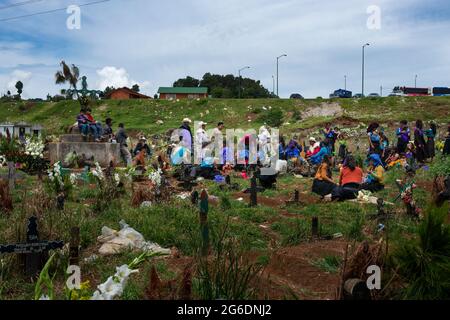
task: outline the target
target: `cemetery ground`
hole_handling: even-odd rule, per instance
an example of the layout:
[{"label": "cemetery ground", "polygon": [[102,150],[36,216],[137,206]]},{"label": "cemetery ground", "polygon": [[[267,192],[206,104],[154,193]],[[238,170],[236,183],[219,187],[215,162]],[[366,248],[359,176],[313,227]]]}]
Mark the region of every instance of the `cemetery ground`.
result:
[{"label": "cemetery ground", "polygon": [[[66,270],[69,263],[69,244],[73,227],[80,228],[80,252],[79,263],[86,293],[81,298],[91,297],[98,285],[105,282],[115,271],[117,266],[127,264],[140,254],[131,250],[103,257],[99,252],[98,238],[104,226],[118,230],[121,219],[142,234],[146,240],[171,249],[171,255],[146,259],[138,268],[140,272],[131,276],[120,299],[126,300],[187,298],[180,288],[191,287],[189,299],[338,299],[342,294],[343,271],[365,272],[354,259],[365,242],[369,245],[369,262],[381,262],[383,289],[371,292],[373,299],[414,299],[448,298],[448,252],[435,252],[423,243],[424,229],[435,226],[427,217],[438,209],[428,209],[433,201],[433,186],[436,173],[448,173],[449,164],[437,157],[428,170],[419,169],[413,179],[417,186],[413,193],[418,207],[424,210],[422,222],[408,216],[395,182],[405,178],[405,169],[396,167],[386,172],[386,189],[376,195],[386,201],[385,209],[391,215],[382,223],[375,217],[378,211],[377,205],[363,202],[326,202],[311,193],[312,179],[289,174],[278,178],[276,189],[258,193],[258,206],[249,207],[250,196],[241,192],[251,184],[235,172],[231,179],[238,187],[228,188],[211,181],[200,181],[195,190],[207,190],[209,197],[209,246],[207,259],[202,256],[202,236],[200,230],[199,206],[191,204],[190,193],[178,187],[174,180],[169,180],[172,187],[166,190],[161,201],[146,207],[134,206],[136,185],[127,180],[120,191],[110,195],[92,180],[78,181],[67,199],[63,211],[56,207],[56,195],[48,186],[47,179],[21,173],[12,192],[13,211],[0,214],[0,244],[25,242],[27,218],[36,215],[41,240],[64,240],[65,248],[57,251],[49,271],[53,279],[55,299],[66,299]],[[350,100],[342,101],[309,100],[305,101],[281,100],[211,100],[170,102],[156,101],[99,101],[92,111],[99,120],[109,116],[117,122],[124,122],[132,134],[162,135],[172,128],[177,128],[184,117],[214,123],[215,119],[224,120],[228,128],[257,128],[269,119],[272,109],[282,109],[280,129],[284,134],[295,133],[304,139],[316,133],[327,120],[348,129],[352,137],[349,146],[356,154],[364,152],[367,142],[361,133],[370,121],[376,120],[391,131],[402,118],[414,121],[418,117],[443,123],[450,121],[449,98],[394,98],[379,100]],[[79,107],[78,103],[65,101],[57,103],[8,103],[0,106],[0,119],[10,121],[38,122],[46,126],[48,136],[61,134],[73,123]],[[1,256],[0,281],[0,299],[35,299],[36,280],[23,275],[20,256],[13,254]],[[411,266],[432,257],[444,263],[433,270]],[[418,261],[407,261],[405,247],[415,251]],[[295,191],[299,192],[299,203],[288,203],[294,198]],[[318,230],[313,230],[312,222],[318,218]],[[0,167],[0,175],[7,175],[7,169]],[[448,214],[448,205],[439,210]],[[427,292],[424,283],[433,284]],[[353,276],[364,279],[365,273]]]},{"label": "cemetery ground", "polygon": [[[211,234],[211,260],[219,246],[218,239],[224,231],[228,240],[232,238],[235,254],[243,255],[239,272],[251,266],[259,271],[249,283],[249,287],[236,298],[287,299],[335,299],[341,277],[340,272],[347,245],[353,252],[363,240],[369,240],[371,244],[387,236],[369,216],[377,212],[376,205],[350,202],[336,203],[326,203],[310,193],[311,183],[310,179],[287,176],[280,179],[276,190],[270,190],[258,195],[259,207],[249,208],[248,197],[237,191],[224,191],[212,182],[204,182],[197,188],[208,190],[210,197],[210,208],[208,218]],[[103,226],[119,229],[118,222],[123,219],[131,226],[143,234],[144,238],[167,248],[173,248],[171,256],[150,259],[140,266],[140,273],[132,277],[121,299],[147,299],[149,294],[151,270],[154,265],[163,282],[180,279],[186,267],[195,272],[199,267],[198,252],[201,240],[199,230],[198,207],[191,204],[190,198],[183,200],[175,196],[168,203],[156,204],[148,208],[132,208],[131,203],[131,192],[110,202],[102,212],[97,212],[94,207],[99,201],[95,185],[80,183],[62,212],[55,208],[44,187],[36,178],[27,176],[19,182],[13,197],[15,208],[13,212],[1,215],[0,224],[0,243],[12,243],[24,237],[27,218],[33,215],[38,216],[41,239],[70,241],[70,231],[73,226],[80,226],[80,264],[83,282],[88,281],[92,292],[112,274],[117,266],[126,264],[138,254],[130,251],[111,256],[101,256],[98,252],[99,246],[97,239]],[[4,255],[2,259],[0,299],[34,299],[35,282],[23,276],[22,271],[18,266],[18,256]],[[414,239],[419,224],[405,215],[405,210],[400,200],[391,210],[395,217],[389,223],[390,250],[394,251],[407,239]],[[68,262],[67,248],[58,255],[53,267],[56,297],[64,298],[65,272]],[[424,171],[419,173],[417,179],[419,187],[415,194],[419,206],[425,207],[430,199],[432,176]],[[403,174],[399,169],[388,173],[388,188],[380,195],[388,201],[395,199],[399,193],[393,182]],[[199,283],[194,276],[192,298],[197,299],[208,298]],[[320,239],[311,239],[311,221],[313,217],[319,217]],[[286,205],[296,190],[300,191],[300,205]],[[176,292],[167,288],[157,296],[166,299],[176,296]],[[240,181],[236,175],[233,181],[238,181],[241,189],[248,187],[248,181]],[[388,297],[393,293],[387,290],[383,293]],[[95,254],[98,259],[88,259]],[[177,284],[173,284],[173,290],[177,289]],[[224,282],[237,279],[223,279]]]}]

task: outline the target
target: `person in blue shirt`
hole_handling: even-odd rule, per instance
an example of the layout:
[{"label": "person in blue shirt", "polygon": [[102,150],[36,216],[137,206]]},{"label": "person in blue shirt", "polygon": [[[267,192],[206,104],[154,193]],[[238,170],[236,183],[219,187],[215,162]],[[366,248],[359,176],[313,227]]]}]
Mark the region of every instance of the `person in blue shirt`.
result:
[{"label": "person in blue shirt", "polygon": [[285,140],[283,136],[280,137],[279,146],[279,159],[282,160],[287,160],[286,155],[286,144]]},{"label": "person in blue shirt", "polygon": [[285,151],[286,157],[287,160],[296,159],[300,158],[301,148],[295,140],[291,140],[288,146]]},{"label": "person in blue shirt", "polygon": [[330,149],[327,146],[324,142],[322,142],[320,151],[315,155],[310,158],[310,160],[313,165],[317,165],[321,164],[325,155],[331,155]]},{"label": "person in blue shirt", "polygon": [[380,127],[378,123],[372,123],[369,127],[367,131],[369,139],[369,155],[375,153],[380,155],[382,154],[381,143],[381,137],[379,131],[379,127]]}]

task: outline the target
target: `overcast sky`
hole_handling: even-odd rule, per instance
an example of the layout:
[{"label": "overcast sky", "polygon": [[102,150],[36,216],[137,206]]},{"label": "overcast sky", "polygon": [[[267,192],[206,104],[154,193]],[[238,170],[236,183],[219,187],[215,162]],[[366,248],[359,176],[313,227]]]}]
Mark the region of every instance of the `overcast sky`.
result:
[{"label": "overcast sky", "polygon": [[[47,93],[56,94],[65,86],[55,86],[53,77],[61,60],[78,65],[82,75],[87,75],[90,89],[103,89],[108,85],[119,87],[139,83],[144,93],[153,95],[159,86],[171,86],[174,81],[187,75],[199,78],[206,72],[237,75],[238,69],[247,65],[252,68],[244,71],[242,75],[261,80],[265,87],[272,91],[272,75],[276,75],[276,57],[282,54],[289,56],[280,60],[280,96],[287,97],[292,93],[299,93],[307,97],[327,96],[336,89],[344,87],[344,74],[348,77],[348,88],[355,93],[361,92],[361,67],[362,45],[367,42],[371,44],[366,51],[366,93],[379,92],[382,85],[386,94],[396,85],[413,86],[416,73],[419,87],[450,86],[450,5],[448,0],[229,0],[222,1],[204,0],[112,0],[107,2],[81,8],[81,30],[69,30],[66,25],[69,14],[63,11],[0,22],[0,95],[13,88],[17,80],[24,82],[24,97],[45,97]],[[37,0],[22,6],[6,7],[26,0],[0,0],[0,20],[90,2],[95,0]],[[376,6],[381,10],[379,22],[372,6]]]}]

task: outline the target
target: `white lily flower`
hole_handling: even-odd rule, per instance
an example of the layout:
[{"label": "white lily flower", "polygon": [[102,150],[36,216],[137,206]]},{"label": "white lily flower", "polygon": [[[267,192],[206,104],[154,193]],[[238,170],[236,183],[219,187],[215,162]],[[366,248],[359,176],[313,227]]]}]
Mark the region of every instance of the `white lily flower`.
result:
[{"label": "white lily flower", "polygon": [[116,268],[116,272],[115,276],[121,280],[125,279],[126,280],[128,279],[131,274],[137,273],[140,271],[138,270],[134,270],[130,269],[128,265],[124,265],[120,267],[118,267]]},{"label": "white lily flower", "polygon": [[116,297],[122,295],[123,291],[123,287],[120,283],[115,281],[113,277],[109,277],[107,281],[104,283],[98,286],[98,288],[102,294],[105,298],[105,300],[112,300]]},{"label": "white lily flower", "polygon": [[39,299],[39,300],[43,300],[43,301],[47,300],[51,300],[49,296],[47,295],[42,295]]}]

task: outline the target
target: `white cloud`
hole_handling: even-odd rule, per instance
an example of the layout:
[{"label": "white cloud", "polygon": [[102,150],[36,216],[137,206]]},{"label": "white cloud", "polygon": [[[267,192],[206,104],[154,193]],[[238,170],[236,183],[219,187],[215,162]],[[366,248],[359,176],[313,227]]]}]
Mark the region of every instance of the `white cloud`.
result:
[{"label": "white cloud", "polygon": [[9,75],[6,86],[6,90],[10,91],[13,95],[17,93],[17,89],[15,88],[16,82],[20,81],[24,84],[23,95],[25,97],[27,97],[27,86],[32,77],[32,73],[20,70],[15,70]]},{"label": "white cloud", "polygon": [[150,83],[147,81],[141,82],[130,79],[128,72],[123,68],[119,68],[112,66],[106,66],[101,69],[96,71],[98,78],[97,86],[100,90],[104,90],[107,86],[112,87],[118,88],[125,87],[131,87],[135,84],[139,85],[141,91],[144,91],[150,87]]},{"label": "white cloud", "polygon": [[[178,78],[190,75],[199,78],[205,73],[236,74],[238,69],[247,65],[252,66],[244,75],[260,80],[266,88],[272,89],[272,77],[275,73],[275,56],[285,53],[289,55],[280,63],[280,94],[284,97],[295,91],[307,97],[325,96],[344,84],[344,75],[348,76],[348,87],[357,93],[361,90],[361,45],[369,41],[372,45],[367,49],[366,91],[378,91],[380,86],[391,88],[395,85],[410,85],[415,73],[419,75],[420,83],[426,86],[442,85],[449,86],[450,62],[450,18],[438,19],[425,14],[445,10],[445,0],[432,0],[426,3],[420,0],[397,1],[393,0],[348,0],[344,1],[284,0],[228,0],[222,3],[208,0],[184,0],[154,1],[127,1],[127,11],[120,1],[82,8],[82,30],[67,30],[65,22],[67,16],[64,12],[19,20],[5,24],[5,39],[0,30],[0,89],[6,85],[10,72],[17,69],[31,71],[34,77],[29,85],[31,95],[44,97],[49,92],[55,92],[60,88],[54,85],[53,75],[59,61],[63,59],[80,67],[82,75],[87,75],[90,88],[103,89],[107,86],[123,87],[138,83],[146,94],[153,94],[159,86],[169,86]],[[381,30],[368,30],[367,25],[367,7],[374,4],[381,8],[382,19]],[[24,67],[41,63],[48,67]],[[32,12],[35,8],[26,6],[22,9]],[[11,41],[11,35],[17,35],[16,41]],[[66,2],[58,0],[61,5]]]}]

